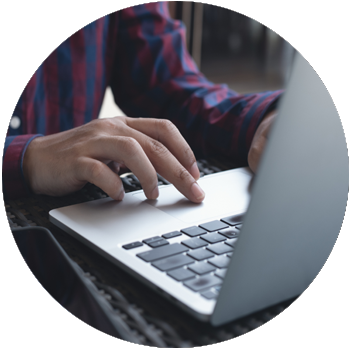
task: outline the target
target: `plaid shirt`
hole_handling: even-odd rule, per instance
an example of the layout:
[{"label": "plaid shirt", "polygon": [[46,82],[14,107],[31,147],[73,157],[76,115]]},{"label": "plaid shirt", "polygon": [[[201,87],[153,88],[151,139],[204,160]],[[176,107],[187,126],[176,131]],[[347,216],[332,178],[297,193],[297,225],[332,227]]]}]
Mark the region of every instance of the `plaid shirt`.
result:
[{"label": "plaid shirt", "polygon": [[13,115],[21,119],[20,127],[14,129],[9,127],[4,149],[3,162],[3,190],[6,198],[14,198],[28,194],[22,168],[22,163],[25,150],[31,140],[37,136],[56,133],[82,125],[98,117],[106,87],[111,86],[116,103],[127,116],[135,117],[167,118],[175,124],[194,151],[196,155],[200,157],[218,154],[228,157],[240,164],[245,164],[254,133],[260,121],[267,111],[274,107],[281,91],[242,95],[228,89],[226,85],[217,85],[210,82],[200,73],[186,50],[185,39],[185,29],[182,22],[170,19],[166,3],[151,3],[133,7],[110,14],[91,23],[74,34],[60,45],[42,64],[33,75],[22,94],[15,108]]}]

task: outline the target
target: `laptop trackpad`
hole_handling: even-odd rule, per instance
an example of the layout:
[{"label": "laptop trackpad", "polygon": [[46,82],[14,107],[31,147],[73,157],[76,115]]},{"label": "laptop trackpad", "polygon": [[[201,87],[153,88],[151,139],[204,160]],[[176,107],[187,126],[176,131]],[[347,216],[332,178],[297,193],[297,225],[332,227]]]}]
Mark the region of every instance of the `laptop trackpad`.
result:
[{"label": "laptop trackpad", "polygon": [[[133,195],[135,197],[152,206],[186,223],[193,223],[200,220],[220,217],[224,217],[231,214],[245,212],[248,206],[250,197],[249,190],[250,181],[252,176],[250,171],[246,169],[235,170],[237,171],[224,172],[214,176],[203,177],[197,181],[205,192],[206,196],[203,202],[199,204],[192,203],[187,199],[172,186],[166,186],[160,187],[160,194],[158,200],[148,200],[142,192]],[[220,176],[226,176],[223,178]]]}]

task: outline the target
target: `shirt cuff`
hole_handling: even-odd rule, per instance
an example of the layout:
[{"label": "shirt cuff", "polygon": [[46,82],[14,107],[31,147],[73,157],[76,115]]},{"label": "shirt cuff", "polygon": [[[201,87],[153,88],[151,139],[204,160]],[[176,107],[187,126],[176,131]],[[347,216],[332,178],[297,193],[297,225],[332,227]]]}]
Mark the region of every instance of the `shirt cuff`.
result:
[{"label": "shirt cuff", "polygon": [[37,134],[31,134],[27,135],[11,136],[6,138],[3,157],[3,168],[2,172],[3,178],[3,194],[5,199],[15,199],[21,197],[27,196],[30,194],[30,190],[25,180],[23,172],[23,160],[25,152],[30,142],[37,137],[43,135]]}]

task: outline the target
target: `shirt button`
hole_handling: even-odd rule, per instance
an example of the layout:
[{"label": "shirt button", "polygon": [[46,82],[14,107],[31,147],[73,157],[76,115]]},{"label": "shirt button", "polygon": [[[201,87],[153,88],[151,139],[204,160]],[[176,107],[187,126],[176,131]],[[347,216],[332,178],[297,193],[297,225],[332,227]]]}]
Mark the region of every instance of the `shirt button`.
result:
[{"label": "shirt button", "polygon": [[17,116],[13,116],[10,121],[10,127],[13,129],[18,129],[20,127],[21,123],[21,121],[19,117]]}]

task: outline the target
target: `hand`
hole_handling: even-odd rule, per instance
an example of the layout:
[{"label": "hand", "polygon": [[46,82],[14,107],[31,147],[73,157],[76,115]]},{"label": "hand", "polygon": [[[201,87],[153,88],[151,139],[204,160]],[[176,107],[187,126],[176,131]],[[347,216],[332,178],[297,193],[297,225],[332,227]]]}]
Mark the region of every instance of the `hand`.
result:
[{"label": "hand", "polygon": [[43,194],[55,196],[65,195],[81,189],[88,182],[93,183],[104,191],[112,198],[116,200],[123,200],[124,192],[122,182],[118,175],[120,165],[125,165],[137,176],[148,199],[156,199],[159,194],[156,172],[175,185],[177,189],[191,201],[198,203],[204,199],[204,193],[196,182],[200,175],[193,152],[176,127],[168,120],[120,117],[115,118],[95,120],[87,124],[67,131],[47,136],[35,138],[29,145],[25,153],[23,161],[23,169],[25,178],[31,189],[35,194]]},{"label": "hand", "polygon": [[248,162],[249,166],[254,173],[256,173],[260,159],[265,147],[267,139],[268,134],[270,130],[272,124],[277,115],[276,111],[272,111],[266,115],[259,125],[253,138],[251,146],[248,155]]}]

